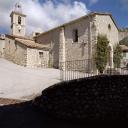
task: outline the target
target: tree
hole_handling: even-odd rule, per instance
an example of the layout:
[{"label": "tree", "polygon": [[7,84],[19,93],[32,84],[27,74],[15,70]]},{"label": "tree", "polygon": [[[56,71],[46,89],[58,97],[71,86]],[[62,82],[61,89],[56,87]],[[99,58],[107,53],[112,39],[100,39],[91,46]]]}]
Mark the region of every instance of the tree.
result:
[{"label": "tree", "polygon": [[96,65],[97,68],[100,73],[104,73],[103,72],[107,64],[108,56],[108,46],[109,42],[106,36],[104,35],[98,35],[97,40],[97,45],[95,57]]},{"label": "tree", "polygon": [[122,55],[121,56],[122,51],[120,46],[121,45],[117,44],[114,49],[114,53],[113,57],[114,65],[115,68],[119,68],[121,63]]}]

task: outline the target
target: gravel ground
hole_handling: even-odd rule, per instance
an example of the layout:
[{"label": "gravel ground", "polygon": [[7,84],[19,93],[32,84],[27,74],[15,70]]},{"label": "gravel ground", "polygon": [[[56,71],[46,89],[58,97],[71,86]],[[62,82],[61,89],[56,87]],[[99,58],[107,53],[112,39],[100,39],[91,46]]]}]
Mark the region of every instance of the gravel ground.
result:
[{"label": "gravel ground", "polygon": [[56,83],[60,82],[60,71],[56,69],[43,69],[39,68],[37,69],[33,69],[25,67],[20,66],[12,63],[4,59],[0,58],[0,98],[16,99],[21,100],[28,100],[32,99],[38,95],[40,95],[43,89],[44,89]]}]

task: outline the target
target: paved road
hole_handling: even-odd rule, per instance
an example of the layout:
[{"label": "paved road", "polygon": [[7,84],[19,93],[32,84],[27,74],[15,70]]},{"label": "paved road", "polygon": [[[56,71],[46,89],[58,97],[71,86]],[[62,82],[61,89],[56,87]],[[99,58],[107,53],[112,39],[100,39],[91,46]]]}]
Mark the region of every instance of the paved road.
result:
[{"label": "paved road", "polygon": [[60,82],[60,71],[56,69],[33,69],[24,67],[14,64],[13,63],[6,60],[0,58],[0,98],[7,98],[23,100],[27,100],[31,99],[37,95],[39,95],[42,91],[44,89],[56,83]]}]

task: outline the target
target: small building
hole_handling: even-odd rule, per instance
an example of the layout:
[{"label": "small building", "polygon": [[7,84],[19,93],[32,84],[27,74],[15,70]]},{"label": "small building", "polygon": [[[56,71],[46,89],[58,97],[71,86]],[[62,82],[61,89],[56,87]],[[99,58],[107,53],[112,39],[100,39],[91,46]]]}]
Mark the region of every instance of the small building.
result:
[{"label": "small building", "polygon": [[6,34],[5,45],[4,57],[9,60],[12,61],[17,64],[20,65],[28,67],[49,67],[49,48],[40,44],[36,43],[34,40],[21,37],[17,36],[7,35]]}]

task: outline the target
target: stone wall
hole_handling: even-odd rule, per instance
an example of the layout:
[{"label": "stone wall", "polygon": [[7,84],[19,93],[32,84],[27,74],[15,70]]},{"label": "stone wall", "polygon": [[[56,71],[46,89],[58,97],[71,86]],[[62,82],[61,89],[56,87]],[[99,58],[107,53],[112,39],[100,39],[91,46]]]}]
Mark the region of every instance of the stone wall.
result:
[{"label": "stone wall", "polygon": [[14,42],[16,41],[8,38],[6,38],[5,43],[5,58],[11,61],[12,61],[17,64],[24,66],[26,66],[27,52],[27,48],[23,45],[22,45],[17,42]]},{"label": "stone wall", "polygon": [[[90,41],[91,43],[90,36],[90,21],[93,19],[84,18],[86,19],[79,20],[73,23],[65,25],[63,28],[64,29],[65,47],[66,51],[65,52],[65,61],[77,60],[90,59],[88,55],[90,55],[90,52],[88,48],[89,46]],[[63,27],[59,27],[43,34],[36,38],[36,41],[45,45],[49,45],[51,48],[50,57],[51,55],[50,60],[54,62],[53,63],[54,67],[58,67],[59,66],[59,62],[60,44],[60,32],[62,28]],[[78,30],[78,35],[79,37],[78,42],[73,42],[73,30],[76,29]],[[61,59],[61,56],[60,57]]]},{"label": "stone wall", "polygon": [[121,75],[117,76],[112,75],[114,76],[98,76],[92,77],[76,80],[64,82],[54,85],[43,91],[41,96],[35,99],[34,104],[40,108],[45,113],[51,117],[61,119],[77,121],[101,121],[110,121],[119,120],[119,121],[128,119],[127,112],[128,114],[128,101],[127,103],[128,97],[128,85],[127,87],[128,80],[128,76],[119,76]]},{"label": "stone wall", "polygon": [[[85,19],[82,19],[78,21],[71,24],[66,25],[65,28],[65,41],[66,49],[65,47],[66,51],[66,61],[77,60],[89,59],[88,52],[89,54],[89,49],[88,49],[90,41],[90,22],[88,18],[83,18]],[[78,31],[78,42],[73,42],[73,33],[74,29],[77,29]]]},{"label": "stone wall", "polygon": [[[49,67],[49,51],[39,50],[37,49],[27,48],[27,67],[30,67],[34,68],[38,67],[47,68]],[[41,52],[43,56],[41,58],[40,54]]]},{"label": "stone wall", "polygon": [[37,42],[50,47],[50,50],[49,55],[51,66],[52,64],[54,68],[58,68],[59,66],[59,39],[60,29],[59,28],[54,30],[53,30],[45,33],[36,38],[36,40]]},{"label": "stone wall", "polygon": [[108,61],[106,68],[112,67],[111,68],[115,67],[114,66],[113,57],[113,50],[118,43],[119,43],[118,34],[118,29],[116,25],[111,17],[112,16],[106,15],[96,15],[96,28],[97,34],[99,34],[106,35],[109,42],[108,48],[109,46],[110,48],[109,53],[110,53],[108,57],[109,58]]},{"label": "stone wall", "polygon": [[113,46],[118,43],[119,43],[118,34],[118,30],[114,23],[109,15],[96,15],[96,19],[97,31],[98,34],[102,34],[106,35],[108,39]]},{"label": "stone wall", "polygon": [[128,37],[128,30],[123,29],[125,30],[120,30],[119,33],[119,41],[125,38],[126,37]]},{"label": "stone wall", "polygon": [[4,57],[4,53],[5,45],[5,40],[0,39],[0,57]]}]

